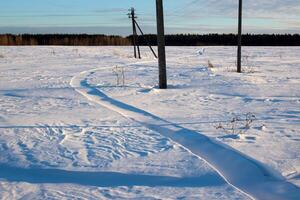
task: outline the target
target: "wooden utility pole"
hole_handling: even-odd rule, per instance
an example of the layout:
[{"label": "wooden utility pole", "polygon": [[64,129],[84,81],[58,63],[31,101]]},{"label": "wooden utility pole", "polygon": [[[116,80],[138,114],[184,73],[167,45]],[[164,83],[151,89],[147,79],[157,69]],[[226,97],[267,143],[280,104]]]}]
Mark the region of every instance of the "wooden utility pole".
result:
[{"label": "wooden utility pole", "polygon": [[158,52],[159,72],[159,88],[162,89],[166,89],[167,87],[167,78],[166,65],[165,46],[165,42],[164,23],[163,2],[163,0],[156,0],[156,4],[157,20],[157,36],[158,48]]},{"label": "wooden utility pole", "polygon": [[129,18],[133,19],[132,20],[132,32],[133,32],[132,36],[132,40],[134,48],[134,57],[137,58],[137,50],[138,52],[138,58],[141,58],[140,54],[140,50],[138,42],[136,27],[135,20],[137,17],[135,15],[135,9],[133,8],[130,9]]},{"label": "wooden utility pole", "polygon": [[240,73],[242,72],[242,66],[241,62],[242,56],[242,10],[243,6],[242,4],[242,0],[239,0],[238,22],[238,42],[237,59],[237,72]]}]

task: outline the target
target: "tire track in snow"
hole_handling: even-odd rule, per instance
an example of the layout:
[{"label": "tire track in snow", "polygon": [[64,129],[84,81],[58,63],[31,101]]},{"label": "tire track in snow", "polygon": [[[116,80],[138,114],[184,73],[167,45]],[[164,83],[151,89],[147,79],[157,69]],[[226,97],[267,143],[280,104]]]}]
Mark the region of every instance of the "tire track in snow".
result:
[{"label": "tire track in snow", "polygon": [[[138,108],[124,103],[110,97],[94,87],[90,86],[88,83],[88,77],[97,71],[109,68],[99,68],[91,70],[84,71],[72,78],[70,85],[78,92],[89,100],[118,113],[127,118],[139,123],[148,128],[155,131],[179,144],[195,155],[204,160],[224,178],[229,184],[250,197],[254,199],[273,200],[295,200],[300,199],[300,188],[286,181],[283,177],[273,174],[257,161],[249,157],[226,145],[212,139],[198,132],[190,130],[179,125],[170,122]],[[148,63],[149,61],[145,62],[135,63],[131,65],[137,64]]]}]

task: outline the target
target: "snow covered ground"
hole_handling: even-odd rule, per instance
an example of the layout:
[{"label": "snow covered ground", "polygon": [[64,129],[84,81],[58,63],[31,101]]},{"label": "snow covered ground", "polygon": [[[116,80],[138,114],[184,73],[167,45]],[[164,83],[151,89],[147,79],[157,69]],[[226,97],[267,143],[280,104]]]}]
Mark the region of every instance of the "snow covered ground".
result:
[{"label": "snow covered ground", "polygon": [[[157,90],[157,61],[153,59],[148,49],[143,48],[142,60],[136,60],[131,57],[131,47],[0,47],[0,199],[185,199],[245,199],[266,197],[275,199],[265,193],[272,191],[281,199],[299,199],[300,175],[300,47],[245,47],[243,61],[245,73],[239,74],[231,72],[235,69],[235,47],[167,47],[169,90]],[[208,69],[208,60],[214,67]],[[120,80],[117,85],[117,73]],[[180,136],[173,138],[174,133]],[[254,187],[254,183],[260,186]]]}]

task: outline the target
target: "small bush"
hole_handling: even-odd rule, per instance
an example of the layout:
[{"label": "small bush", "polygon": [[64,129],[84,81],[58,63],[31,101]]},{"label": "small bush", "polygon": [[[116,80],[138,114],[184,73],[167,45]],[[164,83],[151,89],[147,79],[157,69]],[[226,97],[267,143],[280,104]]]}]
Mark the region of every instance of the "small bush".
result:
[{"label": "small bush", "polygon": [[[255,67],[256,69],[255,63],[250,61],[250,56],[246,55],[242,56],[242,72],[245,73],[254,73],[255,71]],[[237,66],[237,62],[235,62],[235,69],[232,71],[236,71]]]},{"label": "small bush", "polygon": [[205,48],[203,48],[199,50],[198,53],[200,55],[204,55],[205,51]]},{"label": "small bush", "polygon": [[214,68],[214,66],[210,61],[209,59],[208,61],[208,68]]},{"label": "small bush", "polygon": [[256,119],[256,117],[255,115],[251,113],[248,113],[243,116],[242,117],[235,114],[233,116],[231,120],[222,124],[223,123],[219,123],[214,127],[218,130],[220,129],[224,131],[224,133],[235,135],[246,134],[246,133],[251,127],[251,126]]},{"label": "small bush", "polygon": [[115,66],[112,71],[113,73],[114,75],[115,73],[116,79],[116,85],[118,86],[122,85],[120,86],[125,86],[125,72],[124,67],[121,67]]}]

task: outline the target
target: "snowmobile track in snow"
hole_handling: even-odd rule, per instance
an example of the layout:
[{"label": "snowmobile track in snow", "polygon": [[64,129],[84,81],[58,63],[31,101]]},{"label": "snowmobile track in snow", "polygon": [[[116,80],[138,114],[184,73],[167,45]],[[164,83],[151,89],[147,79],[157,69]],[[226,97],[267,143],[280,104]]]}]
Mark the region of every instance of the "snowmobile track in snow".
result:
[{"label": "snowmobile track in snow", "polygon": [[[226,182],[253,199],[272,200],[293,200],[300,199],[300,188],[288,182],[282,177],[271,172],[257,161],[230,147],[204,135],[198,132],[190,130],[179,125],[170,122],[141,109],[135,107],[119,101],[108,96],[96,88],[88,84],[88,77],[97,71],[109,68],[98,68],[92,70],[84,71],[72,78],[70,85],[78,92],[90,100],[117,113],[146,127],[161,134],[182,146],[190,152],[207,162],[218,174],[226,180]],[[133,63],[130,65],[146,63],[148,62],[139,62],[137,63]]]}]

